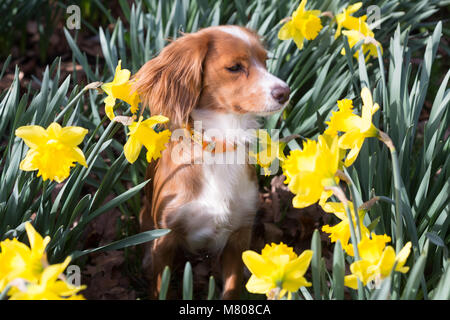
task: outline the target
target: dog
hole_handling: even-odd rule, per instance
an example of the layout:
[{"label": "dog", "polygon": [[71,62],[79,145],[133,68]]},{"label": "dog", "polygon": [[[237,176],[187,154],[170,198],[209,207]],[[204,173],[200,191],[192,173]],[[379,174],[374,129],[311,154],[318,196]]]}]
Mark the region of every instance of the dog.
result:
[{"label": "dog", "polygon": [[[151,179],[145,190],[144,204],[140,214],[141,229],[168,228],[171,233],[152,241],[149,274],[150,280],[150,297],[157,298],[160,288],[163,269],[172,265],[177,248],[195,252],[206,250],[220,259],[223,281],[222,299],[234,299],[239,298],[243,280],[242,252],[249,249],[253,222],[258,206],[258,186],[255,168],[248,163],[208,163],[193,160],[196,154],[203,157],[232,156],[237,152],[237,146],[245,145],[249,139],[244,130],[259,128],[258,118],[283,110],[289,100],[290,90],[287,84],[266,70],[267,53],[257,34],[249,29],[237,26],[213,26],[194,33],[185,34],[165,47],[159,55],[145,63],[135,75],[135,88],[138,92],[144,105],[149,107],[152,115],[160,114],[170,118],[169,129],[186,131],[191,139],[177,140],[173,136],[159,160],[150,164],[147,170],[147,178]],[[224,135],[221,139],[207,136],[204,132],[213,129]],[[199,122],[203,129],[192,132],[192,125]],[[174,157],[192,160],[179,163]]]}]

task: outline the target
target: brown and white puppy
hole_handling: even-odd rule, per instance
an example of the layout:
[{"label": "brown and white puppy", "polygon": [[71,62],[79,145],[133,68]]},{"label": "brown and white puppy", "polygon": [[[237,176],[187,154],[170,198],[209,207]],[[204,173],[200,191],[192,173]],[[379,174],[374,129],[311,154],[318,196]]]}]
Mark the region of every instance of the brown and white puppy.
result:
[{"label": "brown and white puppy", "polygon": [[[256,33],[246,28],[235,26],[218,26],[203,29],[195,33],[187,34],[166,46],[159,55],[145,64],[135,76],[136,81],[135,88],[139,93],[144,105],[149,106],[152,115],[161,114],[170,118],[170,130],[189,127],[199,120],[204,131],[212,129],[223,133],[222,154],[234,155],[236,147],[228,148],[230,139],[232,146],[245,144],[248,138],[244,130],[258,128],[257,118],[281,110],[288,102],[290,91],[286,83],[266,71],[267,54]],[[142,229],[163,228],[172,229],[169,234],[154,241],[151,250],[151,297],[157,297],[160,288],[162,271],[166,265],[171,266],[177,247],[192,251],[205,250],[220,256],[224,284],[223,299],[238,298],[243,280],[242,252],[249,248],[252,226],[258,203],[258,188],[255,170],[247,163],[228,163],[223,164],[194,161],[180,163],[173,158],[179,156],[191,159],[194,152],[215,154],[214,148],[206,150],[188,139],[189,148],[178,148],[181,143],[173,137],[158,162],[149,165],[147,176],[153,180],[147,185],[144,205],[140,217]]]}]

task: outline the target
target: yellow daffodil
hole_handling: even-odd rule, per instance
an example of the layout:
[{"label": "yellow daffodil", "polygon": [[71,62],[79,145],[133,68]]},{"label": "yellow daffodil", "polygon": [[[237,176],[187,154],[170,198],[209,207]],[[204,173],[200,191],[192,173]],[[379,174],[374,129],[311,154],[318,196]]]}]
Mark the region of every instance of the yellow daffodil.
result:
[{"label": "yellow daffodil", "polygon": [[84,299],[82,295],[77,295],[78,292],[86,288],[86,286],[74,286],[60,279],[59,278],[70,262],[70,257],[67,257],[63,263],[51,265],[45,268],[36,281],[27,283],[23,286],[13,286],[8,294],[10,300],[51,300],[74,299]]},{"label": "yellow daffodil", "polygon": [[321,14],[320,10],[304,10],[307,2],[306,0],[302,0],[298,8],[294,12],[291,19],[283,25],[278,34],[278,38],[281,40],[287,40],[292,38],[300,51],[303,47],[304,39],[311,40],[315,39],[322,28],[321,19],[320,21],[319,15]]},{"label": "yellow daffodil", "polygon": [[[337,29],[335,35],[335,40],[341,33],[341,31],[343,27],[347,29],[354,29],[358,30],[359,26],[359,18],[350,15],[358,11],[362,6],[362,2],[358,2],[343,9],[343,12],[336,15]],[[365,16],[361,16],[363,17],[360,17],[362,21],[365,21],[367,17]]]},{"label": "yellow daffodil", "polygon": [[250,150],[248,155],[255,160],[257,164],[262,167],[266,176],[270,176],[272,173],[270,170],[271,165],[277,158],[281,161],[286,160],[283,151],[285,143],[278,141],[273,141],[267,131],[261,129],[256,131],[256,135],[258,139],[258,144],[259,152],[256,153]]},{"label": "yellow daffodil", "polygon": [[346,167],[350,166],[356,159],[364,142],[365,138],[372,137],[378,137],[379,131],[372,123],[372,115],[380,108],[377,103],[373,104],[372,96],[368,88],[362,88],[361,95],[363,101],[362,116],[355,115],[353,112],[352,100],[345,99],[338,102],[339,111],[333,112],[329,122],[325,123],[329,126],[324,133],[331,135],[336,135],[338,131],[344,133],[339,139],[339,147],[343,149],[350,149],[344,163]]},{"label": "yellow daffodil", "polygon": [[283,297],[288,292],[296,292],[301,286],[312,286],[304,277],[304,275],[309,266],[313,253],[311,250],[306,250],[299,256],[294,252],[292,248],[282,243],[278,244],[272,243],[271,245],[267,244],[260,254],[250,250],[243,252],[242,257],[245,264],[252,274],[246,285],[247,290],[252,293],[264,294],[269,295],[272,290],[277,288],[280,289],[279,297]]},{"label": "yellow daffodil", "polygon": [[[370,29],[368,25],[361,16],[358,20],[358,27],[350,30],[345,30],[341,32],[347,36],[350,49],[354,47],[359,41],[363,40],[362,48],[364,56],[366,57],[366,62],[371,56],[378,57],[377,45],[379,46],[382,54],[383,50],[381,45],[374,37],[374,33]],[[354,55],[355,59],[359,57],[359,50],[357,50]],[[345,47],[341,51],[341,55],[345,55]]]},{"label": "yellow daffodil", "polygon": [[338,111],[332,111],[332,115],[329,122],[325,122],[327,128],[324,133],[325,134],[333,137],[337,135],[339,131],[343,131],[343,127],[347,128],[352,125],[348,123],[349,118],[351,122],[352,117],[357,117],[353,113],[353,101],[349,99],[343,99],[337,101]]},{"label": "yellow daffodil", "polygon": [[[349,220],[343,203],[329,202],[324,203],[320,203],[321,207],[325,212],[332,213],[338,217],[342,221],[332,227],[325,225],[322,227],[322,231],[330,234],[330,239],[332,243],[340,240],[342,247],[350,256],[354,255],[353,251],[353,247],[351,243],[349,243],[351,233],[350,228]],[[360,228],[362,237],[369,237],[369,231],[362,223],[365,213],[363,210],[358,210],[359,219],[360,223]],[[352,203],[349,203],[349,208],[352,215],[353,224],[355,229],[357,224],[355,215]]]},{"label": "yellow daffodil", "polygon": [[137,92],[132,90],[132,82],[129,80],[131,75],[130,71],[126,69],[121,69],[121,61],[120,59],[116,68],[114,78],[112,82],[106,83],[101,86],[101,87],[105,92],[108,96],[104,99],[105,105],[105,112],[109,119],[113,120],[115,116],[113,110],[115,104],[117,99],[123,100],[130,105],[130,109],[133,114],[137,112],[140,101],[139,94],[138,96]]},{"label": "yellow daffodil", "polygon": [[411,250],[411,242],[408,242],[400,251],[396,257],[395,250],[390,246],[386,246],[386,243],[390,241],[390,237],[386,235],[378,235],[372,234],[371,238],[367,237],[363,238],[358,244],[358,248],[361,260],[359,260],[351,264],[350,269],[352,274],[345,277],[345,285],[354,289],[357,289],[357,278],[365,285],[372,281],[378,282],[389,276],[396,262],[397,262],[395,270],[402,273],[405,273],[409,271],[409,267],[404,266]]},{"label": "yellow daffodil", "polygon": [[128,133],[129,137],[124,147],[125,158],[131,163],[134,163],[137,159],[143,146],[147,149],[146,157],[148,162],[158,159],[161,155],[161,151],[165,149],[165,144],[170,140],[171,132],[167,129],[158,133],[152,128],[157,124],[167,123],[170,120],[166,117],[160,115],[154,116],[144,121],[142,115],[138,122],[134,121],[129,127],[130,132]]},{"label": "yellow daffodil", "polygon": [[339,168],[341,159],[340,156],[341,153],[338,147],[338,137],[329,137],[322,135],[318,137],[318,142],[309,140],[303,143],[303,150],[293,150],[283,163],[282,166],[286,178],[285,182],[289,188],[295,195],[293,202],[294,207],[299,208],[303,208],[313,204],[319,201],[324,202],[331,196],[333,192],[324,188],[328,187],[332,187],[336,185],[339,180],[335,175]]},{"label": "yellow daffodil", "polygon": [[46,255],[45,250],[50,240],[49,236],[42,238],[35,230],[30,223],[26,223],[25,228],[30,243],[30,247],[19,241],[15,238],[11,240],[7,239],[1,242],[0,243],[0,293],[10,281],[17,278],[21,278],[30,281],[35,281],[44,269],[46,262]]},{"label": "yellow daffodil", "polygon": [[25,126],[18,128],[15,132],[16,136],[20,137],[30,149],[27,153],[26,157],[20,162],[20,170],[29,171],[39,170],[37,176],[41,176],[45,182],[48,179],[52,181],[55,180],[59,183],[63,181],[69,176],[71,167],[75,166],[74,162],[78,162],[87,168],[86,160],[81,149],[77,147],[83,140],[88,130],[81,127],[71,126],[62,128],[59,124],[54,122],[46,129],[37,125]]},{"label": "yellow daffodil", "polygon": [[7,285],[11,286],[8,295],[12,299],[57,299],[66,298],[81,299],[82,295],[74,295],[79,291],[85,288],[85,286],[76,287],[58,279],[71,260],[69,256],[64,262],[59,264],[49,265],[47,261],[46,248],[51,239],[47,236],[44,238],[34,229],[30,222],[26,222],[25,227],[30,245],[29,247],[15,238],[11,240],[9,239],[0,242],[0,292],[4,290]]}]

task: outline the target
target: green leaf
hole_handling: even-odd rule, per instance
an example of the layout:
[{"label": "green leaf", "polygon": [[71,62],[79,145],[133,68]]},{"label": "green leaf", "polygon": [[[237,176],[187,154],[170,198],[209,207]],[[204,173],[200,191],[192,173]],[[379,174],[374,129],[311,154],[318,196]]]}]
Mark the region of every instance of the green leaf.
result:
[{"label": "green leaf", "polygon": [[300,287],[300,291],[305,299],[306,300],[313,300],[313,298],[309,292],[307,288],[303,287]]},{"label": "green leaf", "polygon": [[388,277],[382,281],[380,287],[375,289],[372,294],[370,298],[372,300],[386,300],[389,298],[390,294],[392,280],[392,276]]},{"label": "green leaf", "polygon": [[193,296],[193,279],[192,268],[190,262],[188,261],[185,266],[183,276],[183,300],[192,300]]},{"label": "green leaf", "polygon": [[75,42],[69,32],[65,27],[64,29],[64,33],[66,37],[67,41],[69,45],[72,50],[72,52],[75,56],[75,59],[82,65],[83,69],[86,74],[88,78],[88,82],[97,81],[99,80],[97,76],[95,76],[90,67],[88,61],[86,57],[86,55],[83,55]]},{"label": "green leaf", "polygon": [[322,255],[321,250],[321,243],[319,231],[316,229],[313,234],[311,242],[311,249],[313,252],[311,263],[312,279],[314,293],[314,297],[317,301],[322,299],[321,290],[321,273],[322,273],[320,260]]},{"label": "green leaf", "polygon": [[72,259],[76,259],[82,256],[90,253],[97,252],[116,250],[122,249],[131,246],[133,246],[148,242],[165,235],[171,231],[168,229],[155,229],[157,230],[152,230],[139,233],[111,243],[103,246],[91,249],[87,249],[82,251],[75,251],[72,255]]},{"label": "green leaf", "polygon": [[343,250],[339,239],[335,244],[334,248],[333,259],[333,286],[332,288],[335,299],[340,300],[344,300],[344,287],[345,267],[345,263]]},{"label": "green leaf", "polygon": [[407,282],[405,288],[401,297],[402,300],[411,300],[416,298],[417,292],[423,273],[425,267],[426,259],[426,254],[422,254],[415,262],[413,268],[409,273]]},{"label": "green leaf", "polygon": [[442,275],[433,295],[433,300],[447,300],[447,302],[450,298],[450,284],[449,286],[450,280],[450,260],[447,260],[445,270],[443,275]]},{"label": "green leaf", "polygon": [[159,300],[166,300],[168,290],[170,282],[171,274],[169,266],[166,266],[162,274],[161,282],[161,286],[159,294]]},{"label": "green leaf", "polygon": [[209,279],[208,291],[207,300],[212,300],[214,298],[215,288],[215,281],[213,276],[210,276]]},{"label": "green leaf", "polygon": [[441,247],[446,248],[446,246],[444,242],[439,235],[432,231],[426,233],[426,237],[434,244]]}]

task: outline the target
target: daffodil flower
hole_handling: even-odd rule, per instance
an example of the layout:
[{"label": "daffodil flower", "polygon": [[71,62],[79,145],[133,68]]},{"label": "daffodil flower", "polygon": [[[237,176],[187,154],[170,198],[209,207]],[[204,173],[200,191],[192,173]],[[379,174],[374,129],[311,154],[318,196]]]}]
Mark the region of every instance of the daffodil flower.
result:
[{"label": "daffodil flower", "polygon": [[[347,29],[354,29],[358,30],[360,21],[359,22],[359,18],[350,15],[358,11],[362,6],[362,2],[358,2],[343,9],[343,12],[336,15],[337,29],[335,35],[335,40],[341,33],[341,31],[343,27]],[[367,17],[365,16],[361,16],[363,17],[360,17],[362,21],[365,21]]]},{"label": "daffodil flower", "polygon": [[11,239],[6,239],[0,243],[0,292],[4,289],[9,282],[16,278],[21,278],[30,281],[36,280],[44,269],[46,258],[45,250],[50,240],[49,236],[42,238],[35,230],[30,223],[26,223],[25,228],[31,246],[29,247],[15,238]]},{"label": "daffodil flower", "polygon": [[264,294],[269,295],[273,289],[280,288],[279,296],[281,299],[288,291],[289,293],[296,292],[301,286],[312,286],[304,277],[304,275],[309,266],[313,253],[311,250],[306,250],[299,256],[294,252],[292,248],[282,243],[278,244],[272,243],[271,245],[267,244],[260,254],[250,250],[243,252],[242,257],[245,264],[252,274],[246,285],[247,290],[252,293]]},{"label": "daffodil flower", "polygon": [[58,279],[71,260],[68,256],[63,263],[59,264],[49,265],[47,260],[46,251],[46,247],[50,241],[50,237],[43,238],[33,227],[30,222],[26,222],[25,227],[30,245],[29,247],[15,238],[3,240],[0,244],[0,293],[9,285],[12,286],[8,292],[9,299],[60,299],[64,298],[77,299],[82,299],[82,295],[74,295],[79,291],[85,288],[85,286],[74,286],[69,284],[62,280]]},{"label": "daffodil flower", "polygon": [[[341,32],[348,37],[349,48],[353,48],[359,41],[363,40],[362,48],[364,56],[366,61],[371,57],[378,57],[377,45],[379,46],[382,54],[383,50],[381,45],[374,37],[374,33],[370,29],[367,23],[360,17],[358,20],[358,27],[350,30],[345,30]],[[359,57],[359,50],[357,50],[354,55],[355,59]],[[345,55],[345,47],[341,51],[341,55]]]},{"label": "daffodil flower", "polygon": [[[319,203],[325,212],[332,213],[342,221],[331,227],[328,225],[324,225],[321,230],[330,234],[330,239],[332,243],[339,240],[345,252],[351,256],[355,255],[354,254],[353,249],[353,245],[349,242],[351,234],[350,227],[350,222],[346,213],[345,208],[343,203],[332,202],[328,202],[324,203]],[[369,231],[362,223],[365,214],[365,210],[358,210],[358,212],[362,237],[368,237],[370,233]],[[353,223],[356,227],[356,222],[355,215],[352,203],[349,203],[349,208],[352,215]]]},{"label": "daffodil flower", "polygon": [[135,121],[129,125],[129,137],[124,147],[124,153],[126,158],[130,163],[134,163],[137,159],[143,146],[145,146],[147,150],[146,158],[148,162],[158,159],[161,155],[161,151],[165,149],[165,145],[170,139],[171,132],[167,129],[158,133],[152,128],[157,124],[167,123],[170,120],[166,117],[159,115],[145,120],[144,121],[142,115],[137,122]]},{"label": "daffodil flower", "polygon": [[395,270],[402,273],[405,273],[409,271],[409,267],[404,266],[411,250],[411,242],[408,242],[400,251],[396,256],[395,251],[391,246],[386,246],[386,243],[390,241],[390,237],[386,235],[378,235],[372,234],[371,238],[367,237],[363,238],[358,244],[358,248],[361,260],[359,260],[351,264],[350,269],[352,273],[351,275],[345,276],[345,285],[353,289],[357,289],[357,282],[358,278],[364,285],[372,281],[378,282],[389,276],[396,262],[397,264]]},{"label": "daffodil flower", "polygon": [[81,295],[77,295],[78,292],[86,288],[86,286],[74,286],[60,279],[59,278],[61,274],[66,268],[70,262],[71,258],[67,257],[63,263],[51,265],[45,268],[37,280],[38,281],[26,283],[24,287],[20,286],[13,286],[8,293],[10,300],[61,300],[65,299],[72,300],[80,300],[85,298]]},{"label": "daffodil flower", "polygon": [[329,122],[325,123],[329,125],[325,132],[325,133],[331,135],[335,135],[339,132],[345,132],[339,139],[339,147],[343,149],[350,149],[344,163],[346,167],[350,166],[356,159],[364,142],[365,138],[372,137],[378,137],[379,131],[372,123],[372,115],[380,108],[377,103],[373,104],[372,96],[369,89],[365,87],[361,92],[361,96],[363,101],[362,112],[362,116],[355,115],[353,112],[353,106],[351,100],[345,99],[338,102],[339,111],[333,112]]},{"label": "daffodil flower", "polygon": [[103,90],[108,96],[104,99],[105,105],[105,112],[109,119],[113,120],[115,116],[113,110],[117,99],[123,100],[130,105],[130,109],[133,114],[137,112],[140,101],[139,96],[137,92],[132,90],[132,82],[129,80],[131,75],[130,71],[126,69],[121,69],[121,61],[120,59],[116,68],[114,78],[112,82],[106,83],[101,86]]},{"label": "daffodil flower", "polygon": [[338,147],[338,137],[329,137],[322,135],[318,137],[318,142],[311,140],[307,140],[303,145],[303,150],[292,150],[282,165],[283,171],[286,177],[285,183],[288,184],[288,188],[295,194],[293,201],[294,208],[303,208],[313,204],[320,200],[323,204],[333,193],[332,189],[328,191],[327,187],[333,187],[340,181],[335,175],[340,165],[341,157],[341,153]]},{"label": "daffodil flower", "polygon": [[55,180],[59,183],[63,181],[69,176],[71,167],[75,166],[75,161],[86,167],[87,167],[86,161],[83,153],[81,149],[77,147],[83,140],[89,130],[76,126],[62,127],[57,123],[54,122],[46,129],[40,126],[35,125],[19,127],[15,132],[16,136],[22,138],[27,146],[30,148],[25,157],[20,164],[20,170],[29,171],[39,170],[37,176],[38,177],[42,175],[44,182],[48,179],[52,181]]},{"label": "daffodil flower", "polygon": [[291,19],[283,25],[278,34],[278,38],[281,40],[287,40],[292,38],[300,51],[303,47],[304,39],[311,40],[315,39],[322,28],[322,25],[319,16],[321,14],[320,10],[304,10],[307,2],[306,0],[302,0],[298,8],[294,12]]},{"label": "daffodil flower", "polygon": [[286,160],[283,151],[286,144],[282,142],[272,140],[270,136],[266,130],[259,129],[261,130],[257,130],[256,134],[258,141],[259,152],[256,153],[250,150],[248,155],[255,160],[257,164],[262,167],[266,176],[270,176],[272,173],[270,170],[271,165],[277,158],[281,161]]}]

